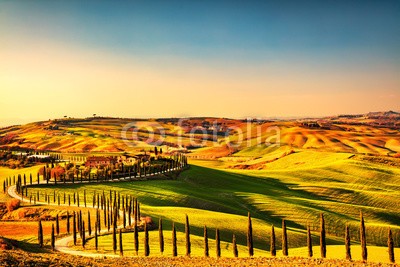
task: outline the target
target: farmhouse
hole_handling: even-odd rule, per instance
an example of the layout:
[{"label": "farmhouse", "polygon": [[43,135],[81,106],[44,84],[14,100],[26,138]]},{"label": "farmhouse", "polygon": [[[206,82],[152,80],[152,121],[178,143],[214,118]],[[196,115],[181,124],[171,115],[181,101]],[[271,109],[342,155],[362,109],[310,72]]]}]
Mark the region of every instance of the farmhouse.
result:
[{"label": "farmhouse", "polygon": [[99,165],[106,166],[104,165],[114,164],[118,161],[113,157],[99,156],[90,156],[92,157],[88,157],[85,164],[86,167],[95,167]]}]

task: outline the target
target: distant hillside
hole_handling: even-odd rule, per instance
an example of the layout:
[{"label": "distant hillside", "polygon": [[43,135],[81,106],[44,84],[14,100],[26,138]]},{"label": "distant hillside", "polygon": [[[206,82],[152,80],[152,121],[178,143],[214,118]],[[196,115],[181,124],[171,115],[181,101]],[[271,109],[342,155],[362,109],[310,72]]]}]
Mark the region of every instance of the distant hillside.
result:
[{"label": "distant hillside", "polygon": [[[280,146],[290,149],[315,149],[327,151],[387,155],[393,155],[400,152],[399,130],[400,126],[400,113],[390,111],[388,112],[373,112],[363,115],[343,115],[318,119],[309,119],[285,121],[259,121],[255,120],[250,123],[244,120],[213,118],[191,118],[180,121],[176,118],[164,119],[139,120],[116,118],[63,119],[35,122],[19,126],[13,126],[0,129],[0,148],[27,149],[66,152],[128,152],[151,148],[155,145],[160,145],[165,147],[164,151],[175,149],[189,149],[196,155],[219,157],[230,155],[256,147],[259,140],[264,144],[276,131],[269,131],[270,127],[279,127],[279,134]],[[124,126],[135,124],[123,133]],[[160,138],[163,133],[162,142],[156,143]],[[258,148],[259,154],[263,152]],[[133,130],[137,131],[132,135]],[[233,145],[242,142],[237,146]]]}]

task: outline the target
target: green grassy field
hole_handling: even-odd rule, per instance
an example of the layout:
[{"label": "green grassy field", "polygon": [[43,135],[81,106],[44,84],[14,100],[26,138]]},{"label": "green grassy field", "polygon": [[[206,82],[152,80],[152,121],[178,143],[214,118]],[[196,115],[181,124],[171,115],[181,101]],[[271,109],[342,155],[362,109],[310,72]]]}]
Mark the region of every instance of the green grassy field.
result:
[{"label": "green grassy field", "polygon": [[37,180],[37,176],[36,176],[39,169],[42,165],[38,165],[30,167],[19,169],[12,169],[5,167],[0,167],[0,183],[1,187],[0,196],[0,202],[5,202],[9,197],[8,195],[3,193],[3,181],[9,177],[13,178],[14,175],[17,179],[18,174],[24,175],[25,174],[27,178],[27,182],[29,183],[29,175],[32,174],[32,180],[36,182]]},{"label": "green grassy field", "polygon": [[271,167],[264,170],[240,170],[224,169],[219,161],[192,161],[190,169],[184,172],[175,180],[160,180],[83,185],[45,186],[29,189],[33,194],[37,190],[51,194],[56,190],[70,194],[74,192],[86,190],[89,200],[93,192],[116,190],[123,195],[132,195],[137,197],[141,203],[142,214],[151,216],[156,222],[159,216],[164,219],[166,229],[170,229],[172,220],[176,223],[178,232],[184,232],[185,213],[189,216],[193,235],[201,237],[203,233],[203,226],[207,224],[212,234],[215,228],[220,228],[222,241],[230,242],[234,232],[240,245],[246,245],[247,211],[251,212],[253,219],[255,247],[264,250],[269,247],[270,228],[272,224],[276,226],[278,245],[279,249],[281,234],[280,227],[282,218],[288,222],[289,247],[293,248],[306,246],[305,228],[308,223],[312,228],[316,243],[318,237],[319,215],[322,211],[325,215],[328,238],[327,242],[331,245],[343,244],[344,227],[346,223],[350,224],[352,240],[357,244],[358,237],[359,211],[363,211],[366,220],[368,244],[385,246],[387,238],[387,229],[390,225],[394,231],[395,245],[398,247],[400,199],[400,171],[396,168],[350,159],[350,154],[307,151],[292,154],[271,163]]}]

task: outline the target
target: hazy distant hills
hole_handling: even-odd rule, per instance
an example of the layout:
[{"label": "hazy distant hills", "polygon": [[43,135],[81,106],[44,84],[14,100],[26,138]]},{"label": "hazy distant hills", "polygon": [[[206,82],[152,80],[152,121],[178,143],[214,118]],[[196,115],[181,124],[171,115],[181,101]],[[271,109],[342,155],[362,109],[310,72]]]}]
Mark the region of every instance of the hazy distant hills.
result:
[{"label": "hazy distant hills", "polygon": [[[155,146],[155,140],[148,139],[150,135],[154,135],[157,140],[160,136],[159,127],[163,128],[164,134],[161,143],[157,144],[165,147],[165,151],[173,149],[184,149],[203,148],[193,150],[194,154],[201,154],[214,157],[221,157],[243,151],[256,145],[257,137],[254,133],[261,132],[260,140],[264,143],[270,135],[268,128],[276,125],[280,131],[280,147],[286,147],[282,153],[289,151],[293,148],[304,149],[316,149],[328,151],[371,154],[390,155],[400,153],[400,113],[392,111],[385,112],[372,112],[360,115],[341,115],[316,119],[270,120],[253,121],[249,124],[246,120],[214,118],[185,118],[182,124],[177,118],[170,118],[141,120],[117,118],[91,118],[81,119],[67,118],[31,123],[24,125],[7,127],[0,129],[0,148],[47,150],[65,152],[133,152]],[[125,126],[133,121],[139,130],[133,140],[130,135],[124,138],[122,133]],[[245,142],[233,149],[229,142],[241,139],[238,135],[238,129],[242,132]],[[146,129],[156,129],[151,133]],[[230,141],[226,141],[226,136],[230,136]]]}]

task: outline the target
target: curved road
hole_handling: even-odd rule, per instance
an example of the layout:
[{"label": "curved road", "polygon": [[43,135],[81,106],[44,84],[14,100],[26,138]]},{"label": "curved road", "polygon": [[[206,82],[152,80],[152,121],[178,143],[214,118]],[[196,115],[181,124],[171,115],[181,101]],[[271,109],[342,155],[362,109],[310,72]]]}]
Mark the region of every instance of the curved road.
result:
[{"label": "curved road", "polygon": [[[68,254],[89,257],[95,257],[99,258],[108,257],[120,257],[119,255],[113,254],[97,253],[93,253],[82,251],[75,250],[68,246],[69,243],[73,242],[73,237],[74,236],[70,235],[59,239],[56,239],[55,244],[55,250]],[[17,193],[15,184],[8,187],[7,192],[10,196],[23,202],[29,202],[29,199],[23,198]],[[41,204],[55,206],[59,207],[60,206],[68,206],[70,205],[60,203],[60,205],[53,203],[49,203],[41,201],[36,201],[36,204]],[[127,181],[125,177],[124,180],[110,180],[106,182],[114,182]],[[97,209],[93,205],[88,204],[86,208],[90,208]],[[161,173],[150,174],[143,177],[148,177],[153,176]],[[104,229],[99,233],[110,233]],[[175,168],[168,170],[171,171],[176,170],[181,168]],[[123,228],[122,224],[117,227],[118,229]],[[42,181],[39,184],[48,184],[44,181]],[[70,206],[77,206],[76,204],[72,204]],[[88,181],[84,181],[84,183],[88,183]],[[57,183],[61,185],[65,183]],[[32,184],[32,186],[38,185],[36,184]],[[121,215],[123,211],[119,211]],[[93,182],[96,183],[98,182]]]}]

